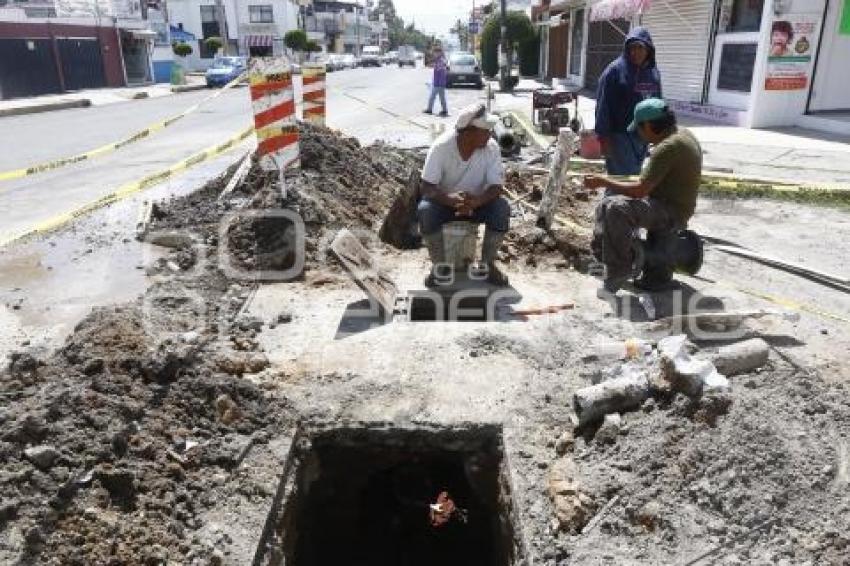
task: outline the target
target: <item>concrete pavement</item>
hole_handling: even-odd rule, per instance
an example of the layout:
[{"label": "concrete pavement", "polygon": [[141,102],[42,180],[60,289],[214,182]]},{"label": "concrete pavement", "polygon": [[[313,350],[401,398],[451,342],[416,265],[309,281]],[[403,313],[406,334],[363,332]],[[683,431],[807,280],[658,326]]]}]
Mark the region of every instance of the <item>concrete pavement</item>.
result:
[{"label": "concrete pavement", "polygon": [[146,98],[158,98],[189,91],[206,89],[204,77],[187,77],[188,81],[186,85],[174,86],[162,83],[140,86],[113,88],[89,89],[64,93],[6,100],[0,100],[0,117],[12,116],[48,112],[78,107],[99,106],[118,103]]},{"label": "concrete pavement", "polygon": [[[769,130],[744,128],[715,124],[681,115],[679,122],[690,128],[701,142],[703,148],[706,167],[723,170],[731,169],[733,175],[792,183],[836,185],[850,187],[850,131],[845,137],[797,128],[782,128]],[[496,108],[520,112],[530,121],[531,116],[531,87],[543,85],[532,81],[524,81],[522,91],[512,94],[496,93]],[[579,101],[579,114],[586,128],[592,129],[595,123],[595,99],[582,96]],[[545,136],[549,142],[554,141],[553,136]]]}]

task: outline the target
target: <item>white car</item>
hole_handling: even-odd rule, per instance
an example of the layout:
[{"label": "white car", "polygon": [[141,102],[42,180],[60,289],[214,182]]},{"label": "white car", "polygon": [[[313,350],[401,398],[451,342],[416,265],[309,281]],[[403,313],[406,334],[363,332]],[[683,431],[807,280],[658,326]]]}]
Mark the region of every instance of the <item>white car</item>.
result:
[{"label": "white car", "polygon": [[480,66],[476,57],[470,53],[462,52],[454,52],[449,57],[447,73],[447,87],[451,87],[457,84],[470,84],[480,88],[484,88],[484,83]]},{"label": "white car", "polygon": [[360,65],[364,67],[369,66],[373,66],[378,67],[382,65],[382,56],[380,47],[376,46],[367,46],[362,49],[360,60]]}]

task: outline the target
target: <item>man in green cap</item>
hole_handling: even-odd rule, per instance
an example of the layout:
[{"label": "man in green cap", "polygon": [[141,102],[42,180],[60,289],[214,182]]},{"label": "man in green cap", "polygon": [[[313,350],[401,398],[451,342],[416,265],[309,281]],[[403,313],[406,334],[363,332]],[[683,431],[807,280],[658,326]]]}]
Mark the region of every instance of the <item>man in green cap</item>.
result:
[{"label": "man in green cap", "polygon": [[592,189],[607,188],[614,194],[604,198],[597,207],[592,247],[595,256],[606,268],[603,292],[616,293],[633,274],[634,253],[632,244],[638,229],[643,227],[649,231],[678,228],[685,228],[695,209],[702,168],[702,152],[699,142],[689,130],[677,126],[674,113],[662,99],[650,98],[640,102],[636,107],[629,131],[636,132],[653,148],[647,165],[637,181],[617,180],[599,175],[588,175],[584,181],[585,186]]}]

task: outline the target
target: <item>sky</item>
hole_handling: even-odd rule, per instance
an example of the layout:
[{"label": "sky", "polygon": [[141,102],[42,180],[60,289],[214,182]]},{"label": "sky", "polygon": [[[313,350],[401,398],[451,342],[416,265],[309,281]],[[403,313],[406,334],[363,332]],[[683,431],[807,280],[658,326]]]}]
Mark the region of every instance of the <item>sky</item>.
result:
[{"label": "sky", "polygon": [[[394,0],[396,11],[404,20],[406,25],[414,21],[418,29],[439,35],[446,34],[458,19],[467,21],[473,6],[473,0]],[[530,5],[530,0],[508,0],[509,8],[523,9]],[[490,1],[488,0],[475,0],[475,5],[480,6]]]}]

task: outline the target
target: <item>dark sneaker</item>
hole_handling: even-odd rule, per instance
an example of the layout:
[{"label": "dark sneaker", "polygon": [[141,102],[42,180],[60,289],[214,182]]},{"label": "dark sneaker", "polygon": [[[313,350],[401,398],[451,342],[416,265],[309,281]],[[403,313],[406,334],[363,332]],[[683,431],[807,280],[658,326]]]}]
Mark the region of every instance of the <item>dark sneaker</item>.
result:
[{"label": "dark sneaker", "polygon": [[430,110],[427,109],[422,111],[424,112],[422,113],[427,114],[432,114],[434,113]]},{"label": "dark sneaker", "polygon": [[450,114],[446,111],[443,111],[439,113],[440,118],[441,117],[448,117],[449,115]]},{"label": "dark sneaker", "polygon": [[606,278],[597,291],[597,297],[601,299],[607,299],[613,297],[623,286],[628,278],[618,277],[616,278]]}]

